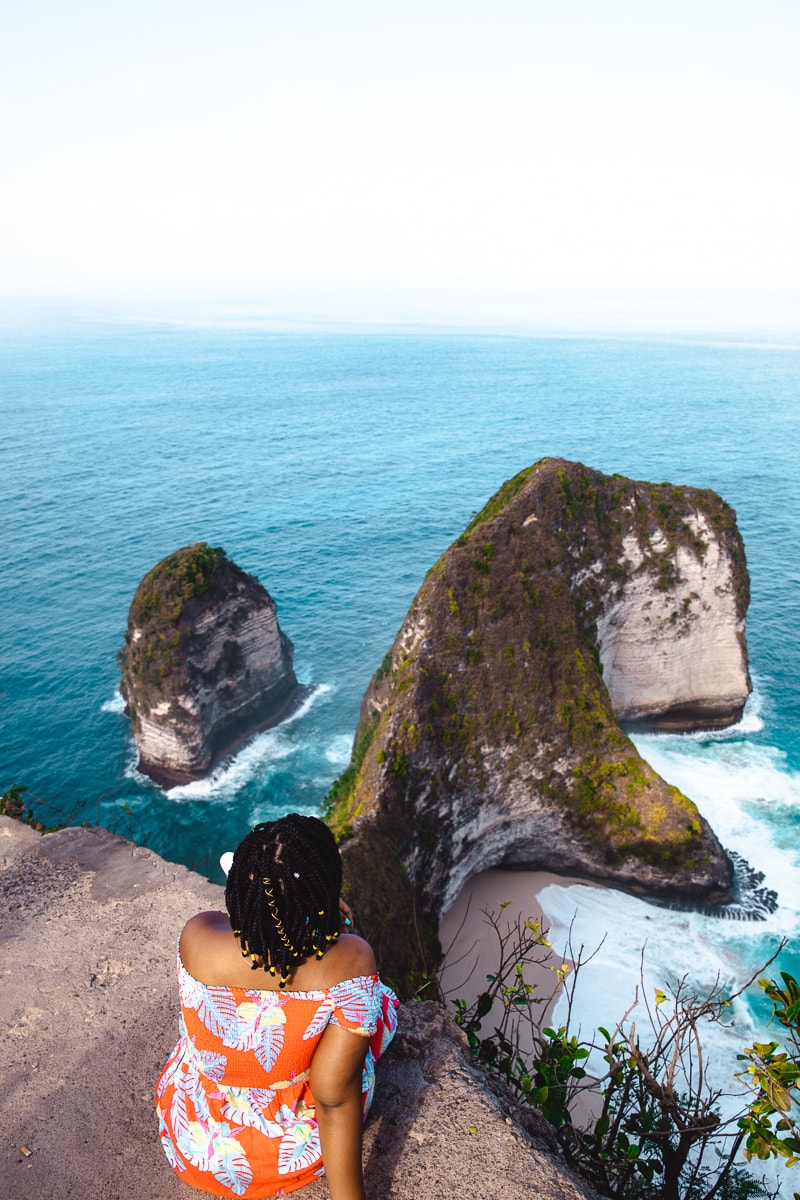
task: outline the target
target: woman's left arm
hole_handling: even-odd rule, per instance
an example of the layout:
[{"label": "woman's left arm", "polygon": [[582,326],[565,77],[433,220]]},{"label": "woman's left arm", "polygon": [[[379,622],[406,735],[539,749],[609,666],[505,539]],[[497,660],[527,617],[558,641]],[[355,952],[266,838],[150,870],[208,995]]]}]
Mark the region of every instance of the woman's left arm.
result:
[{"label": "woman's left arm", "polygon": [[312,1058],[310,1086],[315,1101],[322,1156],[331,1200],[365,1200],[362,1165],[362,1071],[369,1043],[367,1038],[329,1024]]}]

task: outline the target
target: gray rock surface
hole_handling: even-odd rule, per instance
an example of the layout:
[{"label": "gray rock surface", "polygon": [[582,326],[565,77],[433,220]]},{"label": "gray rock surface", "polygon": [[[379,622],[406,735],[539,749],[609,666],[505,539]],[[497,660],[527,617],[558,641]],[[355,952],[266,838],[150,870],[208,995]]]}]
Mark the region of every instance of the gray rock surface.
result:
[{"label": "gray rock surface", "polygon": [[[624,569],[624,582],[607,595],[597,625],[597,642],[605,683],[618,720],[680,731],[728,726],[740,719],[751,688],[744,641],[745,615],[739,596],[742,562],[733,558],[734,547],[713,528],[701,503],[681,517],[695,538],[691,545],[670,544],[662,530],[655,528],[642,544],[631,531],[624,537],[620,561]],[[663,562],[669,569],[662,586],[653,587],[654,576],[647,559]],[[706,547],[700,555],[697,545]],[[662,583],[660,570],[656,582]]]},{"label": "gray rock surface", "polygon": [[328,820],[342,843],[364,929],[404,987],[437,960],[432,930],[471,877],[492,867],[540,869],[584,877],[660,900],[706,906],[729,903],[733,894],[733,864],[691,799],[659,777],[641,757],[620,723],[631,719],[683,729],[730,724],[740,717],[750,687],[744,631],[749,585],[742,542],[731,507],[709,490],[648,483],[604,474],[565,460],[544,459],[507,481],[429,571],[386,658],[365,692],[351,766],[331,790]]},{"label": "gray rock surface", "polygon": [[[13,1200],[168,1200],[197,1195],[171,1172],[159,1146],[152,1097],[154,1082],[177,1038],[176,941],[182,925],[194,911],[222,907],[223,890],[191,872],[102,829],[68,829],[44,836],[10,819],[0,817],[0,945],[2,949],[0,1016],[4,1047],[0,1093],[0,1195]],[[403,1005],[397,1038],[378,1070],[376,1100],[365,1136],[365,1174],[369,1200],[574,1200],[591,1195],[538,1140],[515,1122],[513,1108],[496,1096],[468,1060],[462,1036],[438,1004]],[[314,1200],[329,1196],[324,1180],[296,1193]]]},{"label": "gray rock surface", "polygon": [[302,697],[292,666],[293,645],[278,626],[276,604],[261,583],[231,562],[222,551],[202,543],[176,551],[150,571],[137,590],[130,608],[125,648],[121,651],[122,687],[140,754],[139,769],[166,787],[204,777],[220,757],[250,733],[283,720]]}]

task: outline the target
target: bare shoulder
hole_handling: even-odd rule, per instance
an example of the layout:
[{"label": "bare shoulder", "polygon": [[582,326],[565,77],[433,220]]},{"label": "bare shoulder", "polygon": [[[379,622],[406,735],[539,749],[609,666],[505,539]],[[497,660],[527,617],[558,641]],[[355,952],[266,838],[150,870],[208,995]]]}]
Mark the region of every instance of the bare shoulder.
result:
[{"label": "bare shoulder", "polygon": [[190,973],[198,975],[198,968],[202,969],[208,961],[216,959],[218,946],[230,941],[232,932],[229,919],[223,911],[207,911],[196,914],[187,921],[180,936],[180,954],[184,965]]},{"label": "bare shoulder", "polygon": [[348,979],[375,974],[377,970],[375,955],[370,945],[366,940],[355,934],[343,934],[325,957],[331,974],[337,977],[330,980],[329,986]]},{"label": "bare shoulder", "polygon": [[185,939],[189,943],[197,939],[220,932],[231,934],[231,925],[228,916],[223,911],[214,910],[197,913],[186,922],[181,935],[181,944]]}]

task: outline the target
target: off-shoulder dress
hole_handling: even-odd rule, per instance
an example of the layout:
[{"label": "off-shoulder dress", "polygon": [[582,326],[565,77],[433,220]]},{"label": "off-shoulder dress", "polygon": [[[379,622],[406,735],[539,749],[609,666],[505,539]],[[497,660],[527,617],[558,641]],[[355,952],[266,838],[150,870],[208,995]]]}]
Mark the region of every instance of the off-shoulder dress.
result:
[{"label": "off-shoulder dress", "polygon": [[395,1033],[397,998],[377,975],[352,978],[325,989],[309,991],[277,991],[210,985],[199,982],[184,967],[178,953],[178,976],[181,1011],[180,1038],[155,1087],[162,1145],[169,1163],[186,1183],[219,1196],[255,1198],[277,1197],[301,1187],[323,1173],[314,1102],[309,1081],[312,1056],[329,1022],[370,1040],[361,1083],[365,1117],[373,1097],[375,1063]]}]

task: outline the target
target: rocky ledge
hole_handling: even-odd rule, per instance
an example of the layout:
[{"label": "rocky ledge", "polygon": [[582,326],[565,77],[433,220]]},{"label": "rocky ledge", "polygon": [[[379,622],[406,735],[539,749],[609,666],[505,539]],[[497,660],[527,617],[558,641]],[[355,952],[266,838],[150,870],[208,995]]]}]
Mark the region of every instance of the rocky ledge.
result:
[{"label": "rocky ledge", "polygon": [[711,491],[611,477],[564,460],[544,459],[505,483],[428,574],[389,653],[365,694],[351,765],[328,796],[328,818],[341,841],[366,931],[405,985],[436,958],[435,926],[469,878],[488,867],[539,868],[590,878],[657,899],[712,907],[732,899],[732,863],[691,800],[659,777],[640,756],[619,723],[630,721],[685,730],[737,721],[750,689],[744,629],[749,590],[744,553],[733,510]]},{"label": "rocky ledge", "polygon": [[177,551],[152,568],[138,587],[130,607],[125,643],[119,657],[122,674],[121,687],[140,753],[139,769],[166,787],[204,777],[219,759],[248,734],[283,720],[302,697],[292,666],[293,645],[278,626],[275,603],[259,581],[236,566],[221,549],[200,543]]},{"label": "rocky ledge", "polygon": [[[191,1192],[169,1168],[160,1146],[153,1102],[153,1085],[179,1034],[175,949],[182,924],[197,910],[224,907],[223,889],[103,829],[65,829],[45,836],[7,817],[0,817],[0,939],[3,943],[5,978],[0,994],[0,1023],[4,1031],[4,1087],[0,1093],[2,1195],[24,1200],[51,1200],[56,1179],[59,1200],[184,1200]],[[594,1194],[576,1179],[541,1139],[548,1136],[529,1107],[523,1112],[495,1093],[469,1060],[464,1039],[440,1005],[418,1003],[401,1007],[399,1033],[377,1071],[376,1098],[365,1133],[364,1157],[367,1193],[376,1200],[508,1200],[585,1200]],[[328,1187],[322,1178],[296,1194],[309,1200],[327,1200]]]}]

